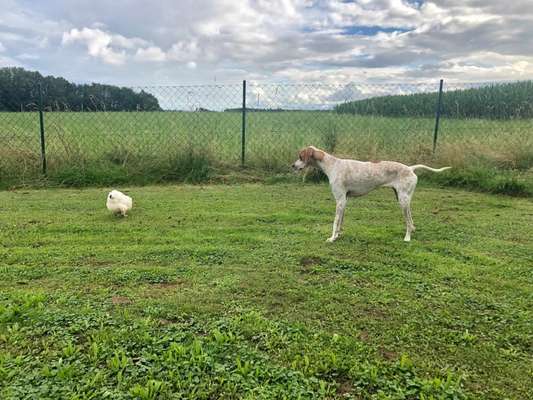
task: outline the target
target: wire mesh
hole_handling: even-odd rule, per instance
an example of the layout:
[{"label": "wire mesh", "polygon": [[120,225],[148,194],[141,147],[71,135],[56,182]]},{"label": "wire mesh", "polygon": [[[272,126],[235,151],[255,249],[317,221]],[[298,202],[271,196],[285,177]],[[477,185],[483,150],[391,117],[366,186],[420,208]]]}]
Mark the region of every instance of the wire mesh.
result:
[{"label": "wire mesh", "polygon": [[441,121],[442,138],[438,144],[438,158],[457,167],[484,165],[502,170],[512,170],[533,181],[531,172],[533,168],[533,81],[496,83],[492,82],[474,83],[453,83],[445,84],[443,96],[443,117]]},{"label": "wire mesh", "polygon": [[[68,110],[56,110],[52,105],[46,108],[45,123],[49,168],[51,172],[74,167],[81,171],[92,169],[96,166],[127,170],[129,174],[153,175],[156,180],[179,179],[185,163],[194,163],[197,159],[214,160],[221,163],[236,163],[240,156],[239,143],[240,122],[239,115],[230,112],[224,115],[219,111],[226,107],[236,107],[241,100],[240,85],[228,86],[209,86],[137,87],[131,89],[137,93],[148,93],[158,100],[159,107],[146,109],[139,105],[132,111],[109,110],[105,108],[105,94],[94,96],[94,106],[86,106],[80,112],[81,106],[74,108],[70,104]],[[219,153],[225,154],[225,160],[219,157]]]},{"label": "wire mesh", "polygon": [[7,179],[15,180],[22,182],[29,180],[39,174],[41,166],[41,160],[38,113],[36,112],[38,108],[35,102],[19,104],[12,104],[12,108],[17,111],[0,111],[0,181]]},{"label": "wire mesh", "polygon": [[[439,81],[429,83],[403,84],[271,84],[249,83],[246,89],[246,166],[273,172],[287,171],[301,147],[312,144],[337,155],[364,160],[390,159],[408,163],[430,161],[436,164],[466,165],[470,163],[485,163],[500,168],[527,170],[533,166],[533,83],[529,81],[506,83],[444,83],[442,113],[436,153],[432,152]],[[111,87],[97,86],[86,93],[73,93],[60,99],[43,87],[44,124],[49,174],[60,178],[73,173],[87,177],[99,170],[115,171],[126,179],[136,176],[145,176],[152,180],[179,180],[196,169],[241,166],[242,85],[221,85],[134,87],[114,92]],[[32,88],[29,102],[7,104],[4,95],[0,109],[0,179],[22,183],[39,175],[41,162],[38,111],[40,106],[38,88]]]},{"label": "wire mesh", "polygon": [[403,95],[415,93],[429,93],[436,103],[436,86],[424,84],[408,85],[381,85],[355,84],[343,85],[310,84],[306,85],[250,85],[248,116],[249,129],[248,146],[249,159],[260,167],[279,168],[294,160],[297,150],[305,145],[314,145],[337,155],[368,160],[391,159],[407,162],[412,160],[417,154],[430,152],[434,117],[429,116],[408,118],[400,118],[394,115],[384,115],[373,105],[372,100],[395,95]]}]

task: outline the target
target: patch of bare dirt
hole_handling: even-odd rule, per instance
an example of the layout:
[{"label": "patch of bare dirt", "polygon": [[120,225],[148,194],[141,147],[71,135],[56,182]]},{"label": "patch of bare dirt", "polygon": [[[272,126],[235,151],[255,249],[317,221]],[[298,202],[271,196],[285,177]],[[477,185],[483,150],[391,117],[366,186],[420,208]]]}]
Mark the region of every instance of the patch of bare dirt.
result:
[{"label": "patch of bare dirt", "polygon": [[122,296],[113,296],[111,300],[113,305],[118,305],[131,304],[132,302],[132,300],[126,297]]}]

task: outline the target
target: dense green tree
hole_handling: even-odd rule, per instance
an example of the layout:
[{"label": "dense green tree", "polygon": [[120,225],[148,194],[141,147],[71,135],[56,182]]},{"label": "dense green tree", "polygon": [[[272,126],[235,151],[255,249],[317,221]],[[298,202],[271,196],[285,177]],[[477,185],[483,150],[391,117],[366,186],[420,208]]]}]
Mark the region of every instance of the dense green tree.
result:
[{"label": "dense green tree", "polygon": [[161,110],[157,98],[151,94],[141,90],[137,92],[129,88],[98,84],[74,84],[61,77],[43,76],[38,72],[29,71],[15,67],[0,68],[0,111],[13,111],[32,110],[37,108],[39,101],[39,84],[41,85],[43,94],[43,102],[46,109],[58,111],[66,111],[70,110],[77,111],[157,111]]}]

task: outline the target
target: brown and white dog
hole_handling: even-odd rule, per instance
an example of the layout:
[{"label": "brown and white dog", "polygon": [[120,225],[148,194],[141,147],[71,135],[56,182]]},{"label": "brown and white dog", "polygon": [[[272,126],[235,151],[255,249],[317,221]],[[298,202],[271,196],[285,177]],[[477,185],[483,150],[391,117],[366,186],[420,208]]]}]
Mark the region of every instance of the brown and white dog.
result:
[{"label": "brown and white dog", "polygon": [[352,197],[362,196],[379,187],[390,187],[394,190],[405,218],[406,230],[404,241],[410,241],[412,232],[416,231],[411,214],[410,204],[417,182],[417,177],[414,171],[421,168],[435,172],[441,172],[452,167],[447,167],[436,169],[423,165],[408,166],[394,161],[366,162],[354,160],[337,158],[313,146],[309,146],[299,151],[299,157],[293,165],[294,170],[301,170],[307,166],[314,166],[319,168],[327,175],[336,203],[336,213],[333,225],[333,231],[331,237],[326,240],[331,243],[336,240],[340,233],[348,196]]}]

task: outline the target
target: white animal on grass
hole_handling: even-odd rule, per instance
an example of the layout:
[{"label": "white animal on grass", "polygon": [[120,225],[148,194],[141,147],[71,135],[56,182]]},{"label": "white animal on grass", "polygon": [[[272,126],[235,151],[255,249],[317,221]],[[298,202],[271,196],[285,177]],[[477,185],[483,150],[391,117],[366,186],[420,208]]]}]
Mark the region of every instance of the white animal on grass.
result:
[{"label": "white animal on grass", "polygon": [[131,210],[133,203],[132,198],[126,195],[121,192],[116,190],[112,190],[108,195],[106,205],[108,210],[109,210],[115,214],[120,214],[125,217],[127,212],[127,211]]}]

